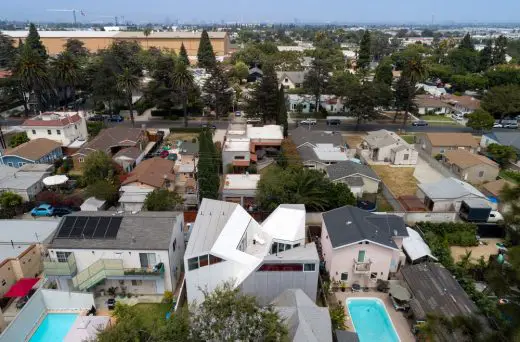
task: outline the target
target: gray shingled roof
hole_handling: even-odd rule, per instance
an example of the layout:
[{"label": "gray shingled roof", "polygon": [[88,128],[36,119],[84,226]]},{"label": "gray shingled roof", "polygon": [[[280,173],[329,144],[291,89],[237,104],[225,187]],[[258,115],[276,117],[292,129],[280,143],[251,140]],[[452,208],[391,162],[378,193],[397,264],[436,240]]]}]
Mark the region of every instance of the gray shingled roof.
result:
[{"label": "gray shingled roof", "polygon": [[478,309],[449,271],[440,265],[435,263],[424,263],[420,264],[405,266],[400,270],[415,300],[414,304],[418,305],[420,310],[415,314],[426,313],[436,313],[448,317],[453,317],[459,315],[468,315],[477,313]]},{"label": "gray shingled roof", "polygon": [[[137,214],[133,214],[127,213],[119,215],[113,212],[107,211],[96,211],[92,212],[80,211],[63,217],[55,235],[52,240],[49,248],[53,248],[58,249],[63,248],[86,249],[102,249],[145,250],[168,250],[174,227],[177,222],[177,217],[183,213],[179,212],[141,212]],[[56,236],[66,218],[71,216],[85,216],[94,217],[119,216],[123,217],[119,230],[115,239],[92,239],[70,238],[57,238]]]},{"label": "gray shingled roof", "polygon": [[332,341],[332,334],[330,316],[327,308],[319,307],[300,289],[287,289],[271,302],[274,308],[286,321],[288,328],[290,338],[294,341],[314,341],[321,341],[325,342]]},{"label": "gray shingled roof", "polygon": [[379,181],[380,179],[374,171],[367,165],[356,163],[352,161],[343,161],[338,163],[327,166],[327,174],[331,180],[335,180],[354,175],[362,175]]},{"label": "gray shingled roof", "polygon": [[305,71],[279,71],[281,72],[277,72],[277,76],[279,83],[282,79],[282,78],[286,77],[292,82],[296,84],[301,84],[304,82],[305,76],[307,72]]},{"label": "gray shingled roof", "polygon": [[319,160],[318,156],[317,156],[312,147],[308,145],[306,145],[299,147],[297,150],[299,154],[301,159],[303,162],[308,161],[315,161]]},{"label": "gray shingled roof", "polygon": [[334,133],[326,131],[309,130],[308,128],[301,126],[291,131],[290,136],[293,141],[297,147],[303,145],[301,144],[310,143],[316,146],[316,144],[332,144],[335,146],[343,146],[344,144],[343,139],[340,133]]},{"label": "gray shingled roof", "polygon": [[398,236],[407,237],[408,235],[404,221],[401,217],[387,214],[374,214],[356,207],[350,206],[345,206],[323,213],[323,219],[327,229],[331,243],[334,248],[358,242],[364,240],[368,240],[394,249],[398,248],[393,239],[394,236]]},{"label": "gray shingled roof", "polygon": [[499,144],[507,146],[511,146],[517,149],[518,150],[520,150],[520,133],[518,132],[493,132],[486,134],[486,135],[495,140],[498,141]]}]

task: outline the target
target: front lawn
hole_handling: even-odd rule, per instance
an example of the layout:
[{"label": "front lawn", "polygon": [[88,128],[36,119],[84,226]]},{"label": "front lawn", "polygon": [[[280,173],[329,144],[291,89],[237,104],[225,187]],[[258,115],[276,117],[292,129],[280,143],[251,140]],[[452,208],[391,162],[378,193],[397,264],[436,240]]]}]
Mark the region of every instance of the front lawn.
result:
[{"label": "front lawn", "polygon": [[415,142],[415,135],[401,135],[400,137],[404,140],[409,144],[414,144]]},{"label": "front lawn", "polygon": [[511,170],[506,170],[502,169],[499,174],[500,177],[511,182],[516,184],[520,184],[520,172],[515,171]]},{"label": "front lawn", "polygon": [[418,116],[421,120],[430,121],[442,121],[453,122],[453,119],[449,117],[442,115],[420,115],[422,116]]}]

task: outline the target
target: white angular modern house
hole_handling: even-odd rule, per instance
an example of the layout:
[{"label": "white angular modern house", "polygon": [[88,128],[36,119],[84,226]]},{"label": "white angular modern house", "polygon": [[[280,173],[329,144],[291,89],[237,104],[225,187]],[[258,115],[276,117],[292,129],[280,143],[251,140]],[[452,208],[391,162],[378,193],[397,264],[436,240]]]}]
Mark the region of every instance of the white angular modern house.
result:
[{"label": "white angular modern house", "polygon": [[314,243],[306,243],[305,228],[306,211],[303,205],[282,204],[262,223],[257,222],[245,209],[238,204],[208,199],[203,199],[193,226],[184,257],[185,277],[188,302],[202,302],[204,298],[203,290],[211,291],[226,282],[231,282],[244,292],[255,296],[260,304],[267,304],[287,289],[300,288],[314,301],[316,299],[319,267],[319,257]]}]

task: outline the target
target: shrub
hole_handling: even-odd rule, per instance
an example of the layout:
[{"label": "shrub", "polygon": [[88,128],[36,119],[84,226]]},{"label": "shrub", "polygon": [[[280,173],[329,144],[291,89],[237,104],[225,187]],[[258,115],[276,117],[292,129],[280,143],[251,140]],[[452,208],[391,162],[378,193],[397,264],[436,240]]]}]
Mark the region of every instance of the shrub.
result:
[{"label": "shrub", "polygon": [[345,311],[342,305],[337,305],[337,304],[330,307],[329,308],[330,316],[333,330],[344,330],[345,328],[345,320],[346,316]]},{"label": "shrub", "polygon": [[172,303],[174,297],[173,292],[169,291],[165,291],[163,297],[162,302],[165,303]]},{"label": "shrub", "polygon": [[437,154],[433,157],[437,160],[440,161],[442,158],[442,154]]},{"label": "shrub", "polygon": [[503,173],[507,178],[509,178],[517,183],[520,183],[520,172],[515,171],[511,170],[504,170]]}]

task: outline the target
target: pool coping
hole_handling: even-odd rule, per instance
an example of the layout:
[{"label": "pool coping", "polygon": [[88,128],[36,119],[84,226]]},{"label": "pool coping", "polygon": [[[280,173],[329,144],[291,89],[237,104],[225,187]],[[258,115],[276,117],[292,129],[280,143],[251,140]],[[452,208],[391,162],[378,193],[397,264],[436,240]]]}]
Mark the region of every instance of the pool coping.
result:
[{"label": "pool coping", "polygon": [[387,310],[386,307],[385,303],[379,298],[375,297],[349,297],[351,298],[346,298],[346,307],[348,310],[351,322],[355,332],[357,333],[357,330],[355,326],[354,320],[352,317],[348,303],[349,301],[364,300],[373,300],[379,302],[384,310],[387,317],[391,324],[395,334],[398,338],[398,342],[401,342],[401,338],[399,335],[390,315]]}]

